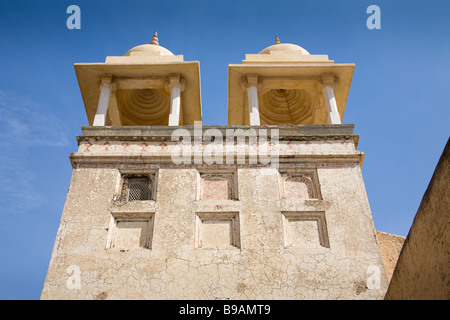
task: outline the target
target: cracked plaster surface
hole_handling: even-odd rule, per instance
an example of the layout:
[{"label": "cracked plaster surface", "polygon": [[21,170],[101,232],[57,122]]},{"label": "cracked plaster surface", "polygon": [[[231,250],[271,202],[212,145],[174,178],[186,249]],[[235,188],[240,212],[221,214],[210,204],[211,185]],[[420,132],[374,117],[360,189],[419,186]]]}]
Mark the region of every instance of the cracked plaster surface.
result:
[{"label": "cracked plaster surface", "polygon": [[[322,199],[283,199],[280,187],[280,175],[277,169],[261,170],[247,166],[237,167],[238,196],[236,200],[198,200],[198,173],[196,168],[170,168],[157,165],[158,182],[156,200],[139,203],[119,204],[113,201],[120,170],[116,167],[110,167],[99,164],[90,168],[75,167],[42,294],[41,299],[382,299],[386,290],[387,282],[381,255],[375,239],[375,231],[360,170],[358,164],[316,166]],[[330,247],[298,248],[285,247],[281,211],[320,211],[325,213]],[[237,212],[239,216],[240,247],[195,248],[195,216],[199,212]],[[151,248],[134,247],[122,250],[108,249],[106,245],[114,211],[132,217],[140,212],[151,212],[154,216],[154,228]],[[379,268],[379,288],[369,288],[367,269],[372,266]],[[338,152],[349,153],[355,150],[345,144],[334,142],[328,152],[340,147]],[[68,280],[76,276],[80,285],[75,289],[67,285]],[[321,142],[309,148],[325,151],[328,144]],[[69,266],[78,266],[80,274],[71,274],[67,272]],[[108,151],[123,147],[122,143],[108,145]],[[90,152],[96,151],[96,144],[90,145]],[[300,172],[303,166],[294,165]],[[79,153],[85,152],[81,144]],[[126,147],[133,150],[132,143]],[[105,147],[98,141],[99,148]]]}]

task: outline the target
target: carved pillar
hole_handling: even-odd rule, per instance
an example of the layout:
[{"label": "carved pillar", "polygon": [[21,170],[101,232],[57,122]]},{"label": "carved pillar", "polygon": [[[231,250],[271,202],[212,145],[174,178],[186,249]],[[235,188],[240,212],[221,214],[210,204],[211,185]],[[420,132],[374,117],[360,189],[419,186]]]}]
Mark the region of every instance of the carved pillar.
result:
[{"label": "carved pillar", "polygon": [[93,126],[105,126],[106,116],[108,109],[108,105],[110,100],[111,94],[115,89],[115,87],[112,81],[112,76],[107,76],[100,79],[100,85],[101,91],[99,100],[96,114],[94,119]]},{"label": "carved pillar", "polygon": [[249,111],[250,126],[259,126],[260,124],[259,108],[258,101],[258,92],[257,88],[258,80],[258,76],[256,75],[247,75],[247,91]]},{"label": "carved pillar", "polygon": [[323,92],[327,109],[328,121],[329,124],[341,124],[341,119],[337,107],[337,105],[334,93],[334,78],[335,80],[334,74],[322,74],[323,85],[322,92]]},{"label": "carved pillar", "polygon": [[184,89],[185,84],[185,80],[181,78],[180,74],[173,74],[169,76],[169,82],[165,89],[171,93],[170,111],[169,118],[169,126],[178,126],[180,121],[181,94]]}]

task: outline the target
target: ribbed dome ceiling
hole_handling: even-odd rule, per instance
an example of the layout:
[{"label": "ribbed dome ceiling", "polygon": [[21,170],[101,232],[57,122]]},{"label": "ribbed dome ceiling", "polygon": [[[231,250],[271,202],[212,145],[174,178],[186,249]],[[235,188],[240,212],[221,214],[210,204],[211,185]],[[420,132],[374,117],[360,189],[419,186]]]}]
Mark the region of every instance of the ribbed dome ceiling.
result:
[{"label": "ribbed dome ceiling", "polygon": [[261,100],[260,113],[261,124],[271,125],[280,124],[307,124],[312,122],[313,110],[313,105],[311,95],[306,90],[300,89],[293,90],[283,89],[272,89],[263,95]]},{"label": "ribbed dome ceiling", "polygon": [[136,89],[132,90],[118,90],[117,97],[120,108],[121,115],[123,120],[123,125],[167,125],[170,111],[170,98],[168,93],[161,89]]}]

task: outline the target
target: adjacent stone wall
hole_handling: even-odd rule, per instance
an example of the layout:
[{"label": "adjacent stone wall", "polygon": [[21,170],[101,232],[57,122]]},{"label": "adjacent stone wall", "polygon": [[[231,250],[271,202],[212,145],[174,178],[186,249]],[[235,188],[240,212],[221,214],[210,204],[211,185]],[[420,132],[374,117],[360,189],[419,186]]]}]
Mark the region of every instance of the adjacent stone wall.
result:
[{"label": "adjacent stone wall", "polygon": [[450,209],[450,145],[448,141],[423,198],[401,252],[385,298],[391,300],[417,299],[419,300],[430,299],[434,300],[439,299],[450,300],[450,279],[449,275],[450,265]]},{"label": "adjacent stone wall", "polygon": [[379,231],[376,232],[378,242],[382,255],[387,275],[389,281],[391,280],[397,261],[405,240],[405,237],[400,236]]}]

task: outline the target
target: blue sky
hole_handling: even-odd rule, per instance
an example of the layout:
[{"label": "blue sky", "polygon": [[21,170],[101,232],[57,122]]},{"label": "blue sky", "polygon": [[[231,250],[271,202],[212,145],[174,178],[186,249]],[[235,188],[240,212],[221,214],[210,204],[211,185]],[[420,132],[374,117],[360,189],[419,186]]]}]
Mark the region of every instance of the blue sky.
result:
[{"label": "blue sky", "polygon": [[[356,63],[356,68],[343,122],[355,124],[355,133],[361,135],[358,149],[366,153],[362,170],[376,229],[386,232],[406,236],[449,135],[450,101],[450,0],[418,1],[343,0],[249,1],[244,0],[176,1],[98,0],[82,1],[0,1],[0,195],[0,299],[39,299],[72,173],[68,155],[77,149],[75,136],[81,134],[80,127],[88,124],[73,66],[77,62],[103,62],[107,55],[122,55],[134,46],[150,42],[154,31],[158,30],[160,44],[176,54],[183,54],[185,61],[200,61],[203,120],[204,125],[225,125],[227,118],[227,65],[241,63],[247,53],[257,53],[273,43],[276,35],[284,42],[300,45],[313,54],[326,54],[337,63]],[[70,30],[66,28],[67,6],[75,4],[81,8],[81,30]],[[370,30],[366,27],[367,7],[374,4],[381,8],[381,30]]]}]

